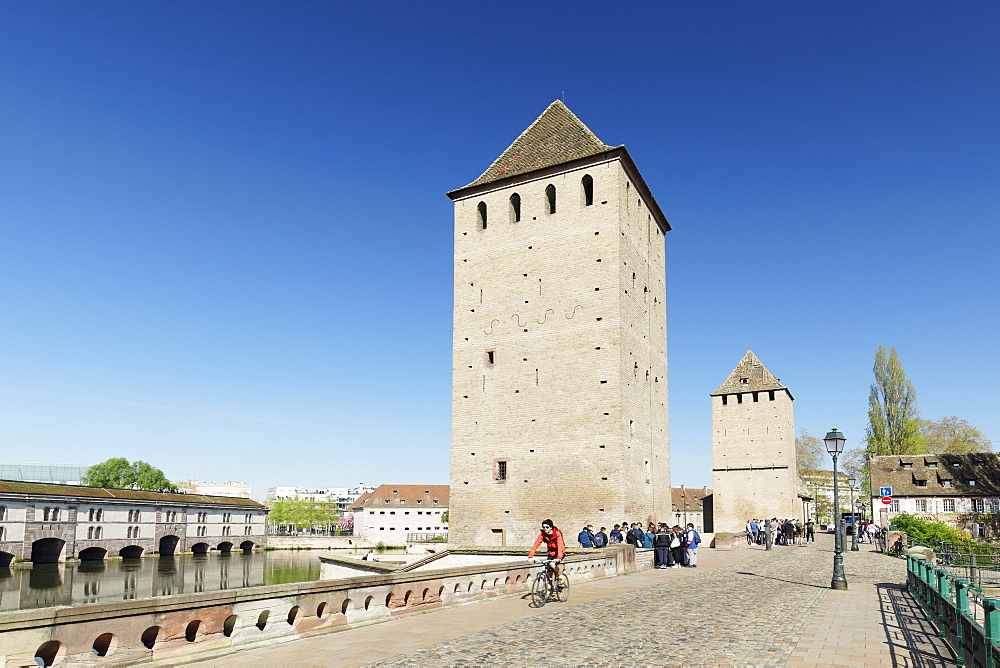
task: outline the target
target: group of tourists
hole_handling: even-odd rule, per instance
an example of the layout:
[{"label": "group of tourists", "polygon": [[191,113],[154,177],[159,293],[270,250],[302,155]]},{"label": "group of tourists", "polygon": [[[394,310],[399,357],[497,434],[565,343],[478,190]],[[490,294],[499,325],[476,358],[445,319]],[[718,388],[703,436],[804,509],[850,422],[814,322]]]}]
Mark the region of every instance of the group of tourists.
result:
[{"label": "group of tourists", "polygon": [[624,523],[614,525],[609,535],[603,526],[595,533],[592,525],[584,526],[577,539],[581,547],[590,548],[601,548],[609,544],[626,543],[638,548],[655,548],[654,559],[655,568],[697,567],[697,548],[702,540],[691,522],[684,529],[678,525],[670,527],[665,523],[656,524],[649,522],[645,530],[640,522]]},{"label": "group of tourists", "polygon": [[875,521],[861,521],[859,525],[858,541],[862,543],[865,542],[865,538],[867,538],[869,543],[874,544],[876,538],[882,530]]},{"label": "group of tourists", "polygon": [[798,519],[783,519],[773,518],[769,520],[763,519],[749,519],[746,526],[746,537],[747,543],[760,545],[765,544],[769,531],[773,545],[802,545],[808,542],[815,542],[815,522],[810,518],[803,523]]}]

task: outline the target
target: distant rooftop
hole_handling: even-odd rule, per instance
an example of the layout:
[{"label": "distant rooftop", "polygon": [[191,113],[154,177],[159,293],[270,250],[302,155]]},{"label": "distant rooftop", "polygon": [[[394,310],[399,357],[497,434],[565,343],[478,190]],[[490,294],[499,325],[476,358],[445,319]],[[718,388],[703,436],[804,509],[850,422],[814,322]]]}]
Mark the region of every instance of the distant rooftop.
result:
[{"label": "distant rooftop", "polygon": [[89,466],[75,464],[57,463],[23,462],[0,462],[0,479],[33,482],[68,484],[77,484],[81,481]]},{"label": "distant rooftop", "polygon": [[4,480],[0,480],[0,495],[9,494],[24,494],[36,496],[59,496],[113,500],[117,499],[130,500],[155,501],[182,504],[211,504],[262,507],[258,502],[245,498],[182,493],[156,492],[129,489],[101,488],[84,486]]}]

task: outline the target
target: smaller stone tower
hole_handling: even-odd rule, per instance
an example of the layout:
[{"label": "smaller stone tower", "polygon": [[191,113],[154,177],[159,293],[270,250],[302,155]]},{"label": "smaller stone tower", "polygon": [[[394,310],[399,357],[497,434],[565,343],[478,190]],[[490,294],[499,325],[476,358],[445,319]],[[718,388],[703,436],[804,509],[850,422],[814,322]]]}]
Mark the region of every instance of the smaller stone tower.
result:
[{"label": "smaller stone tower", "polygon": [[770,373],[752,352],[748,351],[724,383],[712,393],[714,528],[716,532],[741,532],[750,518],[798,518],[802,511],[797,498],[797,477],[792,393]]}]

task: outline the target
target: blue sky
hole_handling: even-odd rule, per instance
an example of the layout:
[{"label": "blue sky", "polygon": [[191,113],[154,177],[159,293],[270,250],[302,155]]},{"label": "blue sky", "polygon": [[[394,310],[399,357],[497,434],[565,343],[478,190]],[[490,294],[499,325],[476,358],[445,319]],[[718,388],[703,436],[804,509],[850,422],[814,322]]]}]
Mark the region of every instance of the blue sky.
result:
[{"label": "blue sky", "polygon": [[444,193],[475,179],[550,102],[559,96],[605,143],[626,144],[674,229],[668,236],[668,312],[673,484],[710,485],[710,393],[749,347],[796,396],[796,425],[819,435],[836,425],[854,446],[863,439],[873,356],[878,345],[897,346],[926,418],[958,415],[1000,439],[994,384],[1000,322],[995,282],[1000,204],[998,47],[1000,4],[991,3],[484,3],[446,4],[7,2],[0,9],[0,441],[3,459],[91,463],[115,456],[147,460],[176,478],[250,481],[258,498],[272,485],[344,486],[360,482],[447,483],[450,430],[451,205]]}]

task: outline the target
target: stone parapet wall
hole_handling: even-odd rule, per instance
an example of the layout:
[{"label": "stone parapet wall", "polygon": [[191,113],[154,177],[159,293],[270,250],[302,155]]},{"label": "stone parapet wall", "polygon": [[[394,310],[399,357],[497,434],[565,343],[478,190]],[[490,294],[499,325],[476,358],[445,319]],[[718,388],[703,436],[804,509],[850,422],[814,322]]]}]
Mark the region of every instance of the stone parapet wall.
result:
[{"label": "stone parapet wall", "polygon": [[[279,643],[314,634],[335,631],[450,605],[524,593],[541,565],[522,561],[424,571],[365,575],[348,579],[267,586],[101,604],[14,611],[0,614],[0,667],[35,666],[34,656],[43,646],[74,665],[115,665],[208,658],[229,653],[236,649]],[[567,557],[566,569],[571,581],[608,577],[645,568],[646,556],[636,559],[634,549],[620,547]],[[95,643],[103,637],[110,649],[105,657],[94,654]]]}]

